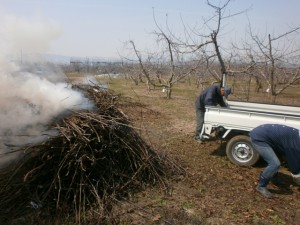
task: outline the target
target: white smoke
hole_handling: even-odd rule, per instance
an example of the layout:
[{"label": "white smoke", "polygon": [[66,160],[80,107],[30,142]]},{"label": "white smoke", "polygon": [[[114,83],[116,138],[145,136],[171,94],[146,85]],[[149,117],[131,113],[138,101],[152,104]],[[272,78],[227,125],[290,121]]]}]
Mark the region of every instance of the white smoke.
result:
[{"label": "white smoke", "polygon": [[46,63],[42,63],[40,58],[41,54],[47,50],[51,41],[56,38],[61,34],[60,28],[56,25],[42,19],[38,21],[26,20],[18,18],[14,16],[1,13],[0,18],[0,101],[0,165],[11,158],[7,152],[11,151],[13,146],[21,146],[26,144],[43,140],[48,135],[53,133],[47,127],[51,121],[62,114],[73,110],[88,109],[91,105],[81,92],[74,90],[68,84],[64,82],[65,78],[62,72],[48,68]]},{"label": "white smoke", "polygon": [[61,28],[54,22],[48,20],[40,16],[34,16],[31,18],[23,18],[17,17],[13,15],[9,15],[2,11],[0,14],[0,35],[1,42],[0,49],[6,53],[13,54],[19,53],[22,50],[29,53],[43,53],[47,51],[52,41],[57,38],[62,34]]}]

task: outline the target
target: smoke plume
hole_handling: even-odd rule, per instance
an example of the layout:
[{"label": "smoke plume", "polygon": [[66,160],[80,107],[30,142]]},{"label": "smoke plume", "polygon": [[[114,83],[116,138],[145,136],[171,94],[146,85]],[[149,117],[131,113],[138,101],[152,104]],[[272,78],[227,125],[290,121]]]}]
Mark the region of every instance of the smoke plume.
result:
[{"label": "smoke plume", "polygon": [[47,126],[56,118],[73,110],[89,109],[92,106],[82,93],[72,89],[70,85],[66,83],[64,75],[60,70],[51,68],[48,65],[40,56],[46,51],[50,43],[61,34],[61,29],[53,23],[45,20],[41,18],[37,21],[23,19],[10,15],[6,15],[2,12],[0,16],[0,101],[0,167],[9,160],[17,156],[9,154],[15,148],[35,142],[39,142],[52,135],[55,135],[55,131],[49,130]]}]

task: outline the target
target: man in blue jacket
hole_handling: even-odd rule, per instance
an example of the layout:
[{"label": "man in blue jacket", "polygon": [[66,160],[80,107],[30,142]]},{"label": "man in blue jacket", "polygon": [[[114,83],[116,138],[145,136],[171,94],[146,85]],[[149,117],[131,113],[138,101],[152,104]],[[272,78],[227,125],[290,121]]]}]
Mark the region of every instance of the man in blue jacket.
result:
[{"label": "man in blue jacket", "polygon": [[264,160],[267,162],[267,166],[260,175],[258,184],[256,188],[262,195],[268,198],[275,197],[266,187],[270,181],[276,185],[279,181],[277,175],[279,169],[281,164],[279,158],[278,160],[278,155],[283,155],[285,158],[294,181],[300,186],[300,131],[295,128],[283,125],[277,124],[265,124],[259,126],[255,128],[250,132],[250,136],[251,140],[253,146]]},{"label": "man in blue jacket", "polygon": [[228,96],[231,92],[231,88],[226,87],[222,87],[214,85],[212,85],[204,90],[197,98],[195,102],[196,114],[196,123],[197,121],[196,129],[195,140],[199,142],[200,144],[203,140],[202,136],[201,138],[201,133],[204,121],[205,110],[205,106],[215,106],[220,105],[221,107],[225,107],[227,106],[225,102],[224,101],[223,96],[228,97]]}]

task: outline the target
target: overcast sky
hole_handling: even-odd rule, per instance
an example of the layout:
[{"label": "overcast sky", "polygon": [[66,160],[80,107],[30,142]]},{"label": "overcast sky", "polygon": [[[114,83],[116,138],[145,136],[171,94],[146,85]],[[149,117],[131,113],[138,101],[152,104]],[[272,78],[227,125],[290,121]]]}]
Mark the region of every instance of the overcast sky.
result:
[{"label": "overcast sky", "polygon": [[[116,57],[124,51],[124,42],[131,40],[135,42],[138,48],[145,48],[150,45],[154,38],[151,34],[156,28],[153,17],[153,9],[158,24],[165,24],[167,15],[172,30],[178,32],[182,31],[181,21],[190,26],[202,24],[203,18],[209,18],[213,12],[212,8],[208,7],[205,0],[84,0],[0,0],[0,50],[29,53],[35,52],[57,54],[67,56],[92,57]],[[248,20],[256,32],[278,34],[283,33],[293,27],[300,25],[300,0],[232,0],[228,8],[233,13],[247,9],[248,11],[231,19],[225,23],[224,35],[233,38],[239,38],[245,36]],[[212,0],[211,2],[221,2],[218,0]]]}]

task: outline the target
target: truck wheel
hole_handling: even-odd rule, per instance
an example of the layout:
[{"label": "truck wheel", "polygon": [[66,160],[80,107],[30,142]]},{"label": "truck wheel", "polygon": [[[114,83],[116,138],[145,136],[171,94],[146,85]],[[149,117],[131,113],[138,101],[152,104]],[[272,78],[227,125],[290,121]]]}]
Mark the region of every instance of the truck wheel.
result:
[{"label": "truck wheel", "polygon": [[229,140],[226,146],[226,154],[230,161],[236,165],[251,166],[258,162],[260,156],[259,155],[252,145],[249,137],[245,135],[238,135]]}]

